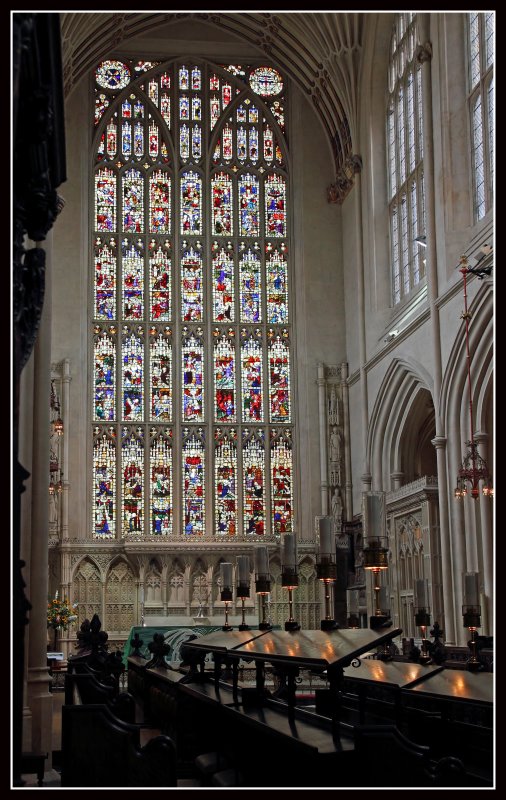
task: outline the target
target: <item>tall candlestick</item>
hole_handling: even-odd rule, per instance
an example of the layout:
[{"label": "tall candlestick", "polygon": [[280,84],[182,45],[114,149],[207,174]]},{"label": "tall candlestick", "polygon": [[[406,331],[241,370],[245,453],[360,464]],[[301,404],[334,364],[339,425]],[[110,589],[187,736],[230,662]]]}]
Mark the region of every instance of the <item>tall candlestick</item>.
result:
[{"label": "tall candlestick", "polygon": [[297,567],[296,556],[296,539],[295,534],[287,533],[282,538],[282,565],[286,567]]},{"label": "tall candlestick", "polygon": [[232,585],[232,564],[227,562],[220,563],[220,573],[222,585],[223,588],[226,587],[230,588]]},{"label": "tall candlestick", "polygon": [[250,564],[248,556],[237,556],[237,563],[238,583],[243,584],[249,584],[250,580]]}]

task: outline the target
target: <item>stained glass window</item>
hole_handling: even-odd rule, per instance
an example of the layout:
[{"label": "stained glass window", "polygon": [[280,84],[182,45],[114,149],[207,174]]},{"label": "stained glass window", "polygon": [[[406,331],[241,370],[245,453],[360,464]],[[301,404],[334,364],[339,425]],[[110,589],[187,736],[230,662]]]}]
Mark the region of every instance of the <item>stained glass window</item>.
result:
[{"label": "stained glass window", "polygon": [[233,234],[232,189],[232,179],[223,172],[214,176],[212,180],[212,234],[217,235],[230,236]]},{"label": "stained glass window", "polygon": [[116,349],[113,335],[97,327],[94,346],[94,419],[98,421],[111,421],[115,419],[115,375]]},{"label": "stained glass window", "polygon": [[249,434],[248,430],[243,430],[243,437],[243,503],[244,531],[246,535],[252,534],[263,535],[265,531],[265,498],[264,494],[265,476],[265,455],[264,434],[262,430],[254,434]]},{"label": "stained glass window", "polygon": [[144,444],[142,434],[138,432],[134,433],[128,429],[123,429],[122,454],[122,495],[123,517],[122,532],[125,537],[134,534],[143,534],[144,494]]},{"label": "stained glass window", "polygon": [[187,333],[189,329],[185,328],[183,335],[182,358],[183,418],[184,422],[197,421],[203,421],[204,417],[204,351],[200,330],[196,335]]},{"label": "stained glass window", "polygon": [[181,273],[182,321],[201,321],[203,317],[203,278],[202,257],[199,252],[192,247],[184,253],[181,259]]},{"label": "stained glass window", "polygon": [[495,17],[493,12],[472,12],[467,15],[468,49],[468,92],[471,127],[471,154],[473,171],[474,221],[481,220],[492,207],[493,199],[494,155],[493,141],[494,125],[494,92],[493,88],[494,66],[494,39]]},{"label": "stained glass window", "polygon": [[170,535],[172,531],[172,495],[173,491],[172,470],[172,431],[168,429],[163,429],[154,435],[150,445],[150,492],[151,514],[151,533],[158,535]]},{"label": "stained glass window", "polygon": [[288,321],[288,296],[287,273],[287,265],[285,255],[276,249],[273,253],[269,244],[267,248],[268,256],[266,273],[267,281],[267,322],[270,324],[286,324]]},{"label": "stained glass window", "polygon": [[149,183],[150,223],[149,233],[171,234],[171,180],[167,173],[159,170],[150,176]]},{"label": "stained glass window", "polygon": [[116,315],[116,276],[117,272],[116,241],[112,238],[108,241],[103,241],[99,236],[95,240],[95,279],[94,283],[95,291],[95,311],[94,315],[96,319],[114,319]]},{"label": "stained glass window", "polygon": [[215,329],[214,359],[215,404],[214,417],[217,422],[236,422],[235,385],[235,354],[234,331],[230,330],[228,334],[224,334],[219,338],[220,331]]},{"label": "stained glass window", "polygon": [[116,174],[111,170],[105,168],[98,171],[95,180],[95,217],[96,221],[95,226],[97,231],[105,231],[114,232],[116,229]]},{"label": "stained glass window", "polygon": [[259,235],[259,186],[258,179],[253,175],[247,174],[241,176],[238,183],[239,191],[240,236],[253,237]]},{"label": "stained glass window", "polygon": [[232,255],[223,248],[219,249],[218,243],[214,241],[213,246],[214,253],[213,256],[213,320],[216,322],[234,321],[235,317],[234,294],[234,261]]},{"label": "stained glass window", "polygon": [[424,190],[423,161],[423,110],[421,76],[421,66],[415,58],[416,14],[405,12],[396,15],[392,34],[388,75],[390,92],[386,118],[387,168],[390,203],[390,236],[392,275],[392,293],[394,303],[398,303],[420,284],[425,275],[424,259],[417,239],[425,234],[425,217],[422,199]]},{"label": "stained glass window", "polygon": [[265,184],[265,215],[266,235],[270,237],[286,237],[286,189],[284,179],[278,175],[268,175]]},{"label": "stained glass window", "polygon": [[241,322],[257,323],[261,321],[261,264],[259,254],[250,248],[241,254],[239,263],[240,285],[240,306]]},{"label": "stained glass window", "polygon": [[276,70],[271,67],[259,67],[251,72],[249,79],[250,86],[257,95],[264,96],[270,96],[279,94],[283,89],[283,84],[281,76]]},{"label": "stained glass window", "polygon": [[181,233],[188,235],[201,235],[202,231],[202,181],[198,174],[190,171],[183,174],[181,181],[180,209],[181,217]]},{"label": "stained glass window", "polygon": [[132,242],[125,238],[122,245],[123,301],[123,314],[125,319],[132,320],[140,320],[143,316],[144,300],[144,272],[143,241]]},{"label": "stained glass window", "polygon": [[171,332],[167,327],[163,332],[158,332],[155,327],[150,338],[150,364],[151,386],[151,420],[155,422],[168,421],[172,420],[172,355]]},{"label": "stained glass window", "polygon": [[215,533],[219,535],[235,535],[237,531],[237,454],[236,433],[234,429],[224,431],[218,427],[215,432],[215,449],[214,456],[215,478]]},{"label": "stained glass window", "polygon": [[257,334],[249,335],[243,330],[243,342],[241,348],[241,375],[242,397],[242,422],[263,422],[263,372],[262,345]]},{"label": "stained glass window", "polygon": [[150,289],[150,316],[151,320],[168,321],[171,317],[171,270],[170,243],[168,240],[162,242],[152,239],[149,244]]},{"label": "stained glass window", "polygon": [[131,332],[125,327],[126,333],[123,338],[122,357],[122,380],[123,402],[123,421],[139,421],[144,417],[143,400],[144,348],[143,341],[140,335]]},{"label": "stained glass window", "polygon": [[[290,376],[288,343],[282,339],[280,334],[275,335],[274,330],[269,330],[268,334],[271,341],[269,345],[269,386],[270,408],[270,421],[275,423],[284,422],[290,422]],[[288,334],[283,331],[284,339]]]},{"label": "stained glass window", "polygon": [[[96,539],[158,536],[180,541],[185,536],[253,538],[268,535],[271,542],[291,528],[293,518],[290,295],[290,251],[288,247],[288,175],[284,167],[288,151],[284,135],[287,99],[281,74],[269,66],[228,65],[189,61],[151,62],[139,59],[102,63],[95,72],[94,104],[90,126],[94,133],[94,206],[91,272],[93,279],[91,340],[93,364],[92,409],[92,534]],[[420,135],[415,123],[409,142]],[[418,88],[415,82],[412,97],[416,108]],[[406,194],[408,205],[414,202],[411,190]]]},{"label": "stained glass window", "polygon": [[273,517],[272,521],[273,531],[278,534],[282,534],[292,532],[293,508],[293,487],[292,450],[290,438],[286,437],[275,438],[275,431],[272,431],[273,439],[271,443],[271,477]]},{"label": "stained glass window", "polygon": [[98,538],[113,538],[115,534],[116,514],[116,447],[114,432],[106,431],[95,426],[94,430],[93,453],[93,507],[94,535]]},{"label": "stained glass window", "polygon": [[127,232],[144,233],[144,185],[142,173],[132,168],[124,174],[122,182],[123,196],[123,231]]},{"label": "stained glass window", "polygon": [[183,432],[183,529],[184,535],[200,535],[204,534],[205,490],[205,454],[203,433],[201,429],[195,434],[190,434],[186,428]]}]

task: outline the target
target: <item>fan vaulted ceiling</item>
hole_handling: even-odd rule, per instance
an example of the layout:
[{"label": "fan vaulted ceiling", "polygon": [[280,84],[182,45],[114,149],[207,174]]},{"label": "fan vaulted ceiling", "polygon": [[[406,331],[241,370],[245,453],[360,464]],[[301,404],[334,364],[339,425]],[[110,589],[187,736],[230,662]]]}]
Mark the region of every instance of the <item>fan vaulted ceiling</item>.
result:
[{"label": "fan vaulted ceiling", "polygon": [[160,36],[160,31],[170,31],[170,27],[186,22],[198,25],[215,26],[210,38],[222,35],[253,46],[278,63],[279,67],[286,71],[310,99],[326,130],[334,156],[337,173],[345,161],[353,152],[352,142],[356,135],[359,72],[361,64],[365,15],[361,13],[255,13],[199,12],[190,14],[176,13],[118,13],[70,12],[61,14],[65,93],[69,93],[86,72],[101,58],[115,50],[121,50],[132,37]]}]

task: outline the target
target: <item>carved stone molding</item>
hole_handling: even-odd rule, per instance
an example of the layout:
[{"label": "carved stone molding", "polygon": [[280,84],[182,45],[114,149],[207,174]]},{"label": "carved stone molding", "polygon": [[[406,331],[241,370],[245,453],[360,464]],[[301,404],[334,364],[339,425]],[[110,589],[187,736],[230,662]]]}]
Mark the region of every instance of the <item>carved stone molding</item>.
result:
[{"label": "carved stone molding", "polygon": [[431,42],[427,42],[424,44],[418,46],[416,52],[415,56],[416,60],[419,64],[423,64],[431,60],[432,60],[433,54],[432,46]]},{"label": "carved stone molding", "polygon": [[345,162],[339,170],[336,176],[336,181],[327,188],[327,199],[328,203],[333,203],[342,204],[344,200],[351,190],[354,184],[355,179],[355,175],[362,171],[362,160],[360,155],[352,154],[346,158]]}]

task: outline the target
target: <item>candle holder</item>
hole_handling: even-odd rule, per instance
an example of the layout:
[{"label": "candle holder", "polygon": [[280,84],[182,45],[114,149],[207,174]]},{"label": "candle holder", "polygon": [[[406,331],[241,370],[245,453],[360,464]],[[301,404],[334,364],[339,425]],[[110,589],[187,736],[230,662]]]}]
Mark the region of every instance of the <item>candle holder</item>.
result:
[{"label": "candle holder", "polygon": [[225,621],[222,627],[222,631],[229,631],[234,630],[228,621],[228,604],[232,599],[232,563],[220,563],[220,572],[222,587],[220,595],[220,599],[224,602],[225,617]]},{"label": "candle holder", "polygon": [[237,581],[236,596],[241,599],[241,610],[242,616],[241,623],[238,629],[242,631],[250,629],[245,620],[245,599],[250,597],[250,564],[248,556],[237,556]]},{"label": "candle holder", "polygon": [[281,577],[282,587],[288,590],[289,619],[285,621],[284,628],[287,631],[293,631],[300,630],[300,624],[295,619],[293,613],[293,589],[297,588],[299,584],[297,568],[293,566],[282,565],[282,572]]},{"label": "candle holder", "polygon": [[300,630],[300,625],[295,619],[293,613],[293,590],[298,587],[299,583],[297,568],[296,541],[295,533],[285,533],[282,538],[281,557],[282,557],[281,578],[282,587],[288,590],[289,617],[284,626],[286,631],[293,631]]},{"label": "candle holder", "polygon": [[477,628],[481,627],[481,607],[478,602],[479,594],[479,573],[475,572],[468,572],[463,574],[463,603],[462,610],[464,627],[468,628],[472,637],[468,643],[471,655],[466,664],[466,668],[470,671],[477,671],[482,669],[482,665],[478,658]]},{"label": "candle holder", "polygon": [[259,597],[259,614],[260,618],[259,625],[259,630],[271,630],[272,626],[267,620],[267,597],[270,593],[271,587],[271,578],[269,570],[269,564],[268,549],[264,545],[256,548],[255,558],[256,556],[255,589],[256,593]]},{"label": "candle holder", "polygon": [[259,630],[271,630],[272,627],[267,620],[267,596],[269,595],[271,586],[270,578],[270,574],[256,574],[255,579],[255,589],[256,593],[259,597],[260,609],[260,613]]},{"label": "candle holder", "polygon": [[236,595],[241,601],[241,614],[242,616],[240,626],[239,624],[238,629],[242,631],[251,629],[246,623],[245,616],[245,599],[250,597],[250,589],[249,584],[241,583],[237,583]]},{"label": "candle holder", "polygon": [[324,587],[325,607],[325,618],[321,620],[320,628],[325,631],[337,629],[339,626],[334,617],[333,599],[334,585],[337,578],[337,564],[336,557],[335,538],[333,532],[333,518],[328,516],[324,516],[317,518],[318,532],[318,550],[316,558],[316,570],[317,578],[322,582]]},{"label": "candle holder", "polygon": [[429,641],[426,637],[427,627],[431,625],[430,616],[430,608],[421,607],[417,609],[415,613],[415,625],[420,628],[421,636],[421,652],[418,660],[421,664],[426,665],[432,663],[432,658],[429,652]]},{"label": "candle holder", "polygon": [[416,626],[420,628],[421,634],[421,650],[418,662],[425,665],[432,662],[432,658],[429,651],[429,641],[426,636],[427,628],[431,625],[430,615],[428,581],[427,579],[418,579],[415,581],[414,592],[415,622]]},{"label": "candle holder", "polygon": [[381,537],[370,537],[363,549],[363,553],[364,559],[363,563],[364,569],[370,571],[373,577],[374,606],[373,613],[369,620],[371,629],[376,629],[385,627],[390,620],[389,615],[381,609],[380,596],[381,587],[379,575],[382,571],[388,569],[388,549]]}]

